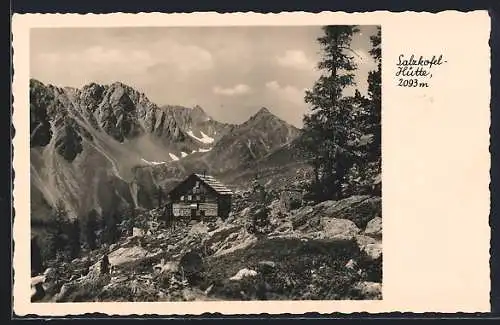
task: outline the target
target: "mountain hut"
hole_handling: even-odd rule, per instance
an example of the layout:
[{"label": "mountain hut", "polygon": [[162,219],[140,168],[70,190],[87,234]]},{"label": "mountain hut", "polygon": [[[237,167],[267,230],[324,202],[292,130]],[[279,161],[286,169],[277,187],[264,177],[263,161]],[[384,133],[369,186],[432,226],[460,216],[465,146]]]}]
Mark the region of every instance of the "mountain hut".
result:
[{"label": "mountain hut", "polygon": [[228,188],[213,177],[205,174],[193,173],[169,192],[169,213],[176,219],[182,218],[183,219],[187,218],[193,220],[203,220],[207,218],[215,218],[219,217],[223,219],[227,218],[231,210],[231,201],[233,192]]}]

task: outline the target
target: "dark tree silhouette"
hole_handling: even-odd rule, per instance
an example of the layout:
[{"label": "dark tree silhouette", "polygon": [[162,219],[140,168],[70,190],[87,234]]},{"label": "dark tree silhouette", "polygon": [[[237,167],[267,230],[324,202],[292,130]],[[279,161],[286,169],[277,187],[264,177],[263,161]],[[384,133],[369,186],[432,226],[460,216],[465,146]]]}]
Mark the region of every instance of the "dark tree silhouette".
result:
[{"label": "dark tree silhouette", "polygon": [[349,146],[353,136],[351,131],[354,127],[354,122],[352,118],[352,100],[343,97],[343,91],[346,87],[354,85],[354,72],[357,68],[353,58],[354,51],[350,48],[351,38],[360,30],[355,26],[326,26],[322,28],[325,34],[317,39],[323,50],[323,59],[319,62],[318,67],[323,73],[314,85],[312,91],[306,91],[305,102],[311,105],[312,113],[304,117],[304,134],[302,144],[309,154],[311,164],[315,171],[315,184],[313,188],[317,195],[319,200],[330,199],[337,199],[341,197],[342,183],[352,163],[352,159]]},{"label": "dark tree silhouette", "polygon": [[89,249],[92,250],[96,249],[96,242],[97,238],[96,233],[98,226],[97,213],[95,210],[91,210],[88,215],[84,226],[84,232],[85,242],[86,242]]},{"label": "dark tree silhouette", "polygon": [[41,273],[43,270],[43,262],[40,247],[38,243],[38,239],[35,235],[31,240],[31,275],[34,276]]},{"label": "dark tree silhouette", "polygon": [[156,189],[156,196],[158,204],[158,208],[161,208],[163,203],[163,191],[162,187],[158,185]]},{"label": "dark tree silhouette", "polygon": [[100,270],[101,274],[108,274],[110,271],[110,264],[109,259],[107,254],[105,254],[102,259],[100,265]]},{"label": "dark tree silhouette", "polygon": [[68,222],[67,212],[61,200],[56,205],[52,225],[48,229],[47,242],[45,252],[45,259],[52,259],[58,256],[62,256],[65,252],[66,247],[67,243],[67,239],[66,235],[64,231]]},{"label": "dark tree silhouette", "polygon": [[381,27],[378,25],[377,34],[370,38],[372,45],[372,49],[370,50],[370,54],[377,63],[377,70],[369,72],[368,79],[369,114],[369,132],[373,134],[373,141],[369,148],[370,156],[371,160],[378,159],[381,155]]},{"label": "dark tree silhouette", "polygon": [[68,254],[71,259],[73,259],[79,257],[81,250],[81,245],[80,232],[81,232],[79,220],[76,218],[71,222],[69,223],[68,232]]},{"label": "dark tree silhouette", "polygon": [[111,244],[115,243],[119,238],[120,234],[119,235],[118,223],[117,218],[115,214],[111,214],[111,215],[107,217],[104,221],[105,222],[105,226],[103,235],[104,235],[103,241],[106,243]]}]

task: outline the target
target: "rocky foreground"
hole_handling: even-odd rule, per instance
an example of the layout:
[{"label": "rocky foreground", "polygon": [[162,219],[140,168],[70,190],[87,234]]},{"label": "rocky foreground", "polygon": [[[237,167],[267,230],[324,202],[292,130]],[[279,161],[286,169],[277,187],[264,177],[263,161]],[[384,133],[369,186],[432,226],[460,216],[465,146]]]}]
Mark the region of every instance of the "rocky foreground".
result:
[{"label": "rocky foreground", "polygon": [[[225,221],[185,224],[167,228],[157,222],[157,212],[153,210],[145,218],[142,226],[134,229],[133,234],[108,247],[102,247],[68,263],[61,263],[47,268],[43,274],[32,278],[32,301],[47,302],[136,301],[251,300],[324,300],[347,299],[381,299],[382,265],[382,236],[381,197],[354,196],[338,201],[327,201],[289,211],[281,211],[277,200],[270,205],[270,222],[265,234],[248,231],[247,220],[252,211],[249,207],[241,210]],[[104,253],[108,254],[111,271],[104,274],[99,270]]]}]

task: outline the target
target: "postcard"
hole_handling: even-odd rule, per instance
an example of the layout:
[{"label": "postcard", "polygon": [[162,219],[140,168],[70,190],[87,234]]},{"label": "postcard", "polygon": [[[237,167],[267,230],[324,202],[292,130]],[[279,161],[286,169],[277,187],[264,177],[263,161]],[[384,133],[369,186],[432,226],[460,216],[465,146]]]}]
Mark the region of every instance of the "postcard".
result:
[{"label": "postcard", "polygon": [[282,313],[485,312],[490,310],[489,145],[490,107],[490,19],[486,11],[425,13],[380,11],[361,13],[340,12],[260,14],[256,13],[124,14],[14,14],[13,39],[14,209],[14,311],[17,315],[68,316],[97,312],[112,315],[278,314]]}]

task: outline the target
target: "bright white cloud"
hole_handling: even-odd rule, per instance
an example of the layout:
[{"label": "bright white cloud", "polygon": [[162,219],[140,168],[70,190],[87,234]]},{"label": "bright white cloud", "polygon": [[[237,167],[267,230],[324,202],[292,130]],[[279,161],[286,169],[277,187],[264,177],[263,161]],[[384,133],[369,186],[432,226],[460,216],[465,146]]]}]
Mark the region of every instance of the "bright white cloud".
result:
[{"label": "bright white cloud", "polygon": [[[315,66],[321,58],[320,46],[315,39],[322,34],[320,26],[272,27],[241,27],[187,28],[168,27],[156,28],[33,28],[30,35],[30,76],[43,82],[61,86],[80,87],[92,81],[103,84],[121,81],[145,93],[148,98],[159,105],[167,104],[191,107],[199,104],[216,120],[234,123],[240,123],[253,113],[255,107],[267,106],[285,120],[293,122],[300,126],[301,117],[308,105],[303,102],[304,94],[303,87],[312,87],[321,72]],[[354,37],[351,46],[360,56],[353,55],[358,64],[355,79],[361,92],[366,93],[368,72],[377,68],[367,52],[370,48],[369,36],[375,32],[375,27],[361,27],[363,35]],[[181,159],[182,153],[173,153]]]},{"label": "bright white cloud", "polygon": [[214,61],[210,52],[198,46],[192,45],[184,45],[172,40],[165,40],[154,44],[148,48],[132,49],[122,44],[115,44],[115,46],[92,46],[85,49],[73,49],[65,51],[53,51],[49,49],[36,55],[33,61],[40,74],[50,75],[57,74],[70,70],[75,74],[92,74],[95,79],[102,79],[104,71],[114,80],[127,77],[124,75],[143,75],[148,68],[158,65],[169,65],[175,73],[184,75],[194,72],[209,70],[214,67]]},{"label": "bright white cloud", "polygon": [[71,68],[86,69],[99,69],[105,67],[126,65],[128,69],[138,70],[142,70],[154,63],[154,60],[148,52],[139,50],[125,51],[113,48],[108,48],[108,49],[98,46],[92,46],[83,51],[66,53],[60,52],[51,52],[41,53],[39,56],[39,61],[44,63],[47,67],[56,65],[65,69]]},{"label": "bright white cloud", "polygon": [[213,90],[214,93],[219,95],[228,96],[235,96],[247,94],[251,92],[251,88],[248,85],[244,84],[238,84],[233,87],[225,88],[218,86],[214,87]]},{"label": "bright white cloud", "polygon": [[304,99],[306,88],[302,89],[289,85],[281,85],[276,81],[270,81],[265,84],[267,89],[275,94],[281,98],[291,103],[299,105],[305,105]]},{"label": "bright white cloud", "polygon": [[289,68],[293,68],[301,70],[315,70],[315,61],[309,59],[303,51],[299,50],[287,50],[284,54],[276,57],[277,63],[281,66]]},{"label": "bright white cloud", "polygon": [[159,57],[159,61],[165,63],[169,63],[176,66],[180,70],[184,72],[195,71],[200,71],[212,69],[214,65],[213,57],[209,51],[198,46],[192,45],[182,45],[171,40],[170,42],[162,42],[160,46],[161,48],[161,57]]},{"label": "bright white cloud", "polygon": [[280,88],[279,83],[276,81],[270,81],[266,83],[266,88],[273,90],[276,90]]}]

